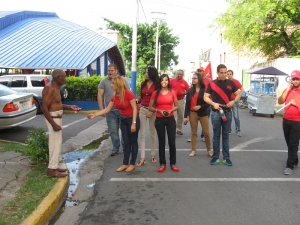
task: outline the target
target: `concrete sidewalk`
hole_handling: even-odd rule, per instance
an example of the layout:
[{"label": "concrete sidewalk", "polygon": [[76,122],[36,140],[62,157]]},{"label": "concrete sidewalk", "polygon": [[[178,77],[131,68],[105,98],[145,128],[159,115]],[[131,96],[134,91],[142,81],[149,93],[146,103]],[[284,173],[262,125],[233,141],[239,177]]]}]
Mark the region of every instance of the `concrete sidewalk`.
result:
[{"label": "concrete sidewalk", "polygon": [[29,172],[31,171],[31,167],[30,167],[27,159],[19,153],[12,151],[7,152],[0,152],[0,191],[0,210],[2,210],[6,203],[14,198],[15,194],[20,188],[24,184],[24,179]]}]

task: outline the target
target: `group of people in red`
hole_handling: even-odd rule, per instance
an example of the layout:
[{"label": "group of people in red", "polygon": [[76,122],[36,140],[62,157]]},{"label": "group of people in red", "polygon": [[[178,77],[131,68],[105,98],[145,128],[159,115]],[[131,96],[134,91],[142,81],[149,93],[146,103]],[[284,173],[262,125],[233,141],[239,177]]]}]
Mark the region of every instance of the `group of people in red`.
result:
[{"label": "group of people in red", "polygon": [[[117,68],[114,63],[108,66],[108,76],[99,83],[98,98],[100,111],[87,115],[89,119],[106,115],[107,122],[113,144],[113,152],[111,156],[118,155],[120,144],[118,129],[121,128],[124,156],[122,165],[117,169],[118,173],[122,171],[132,172],[136,166],[141,166],[146,163],[145,156],[146,124],[148,119],[151,136],[151,162],[156,164],[155,152],[157,135],[159,146],[159,167],[158,172],[163,173],[166,169],[165,143],[167,134],[168,138],[170,161],[170,168],[175,172],[180,172],[176,162],[176,134],[182,135],[182,123],[191,122],[191,149],[190,158],[196,155],[196,140],[199,120],[203,130],[208,156],[212,157],[209,165],[215,165],[219,163],[220,149],[220,139],[222,135],[222,145],[223,163],[228,166],[232,166],[229,151],[229,135],[231,128],[232,110],[239,100],[243,92],[243,88],[239,82],[232,78],[233,72],[227,69],[225,65],[221,64],[217,67],[217,78],[213,80],[207,79],[203,74],[204,70],[201,68],[193,74],[191,88],[183,78],[184,70],[178,70],[177,77],[171,80],[167,74],[163,74],[159,77],[156,67],[148,66],[145,71],[145,80],[141,84],[141,90],[140,97],[136,100],[124,77],[117,76]],[[62,104],[58,88],[66,82],[66,75],[64,71],[58,69],[53,71],[52,80],[43,90],[43,111],[49,132],[49,155],[48,176],[63,177],[68,175],[65,168],[59,168],[59,162],[61,153],[62,137],[62,114],[64,108],[72,109],[76,111],[80,110],[79,106]],[[291,73],[291,81],[278,99],[278,104],[285,104],[285,112],[282,123],[285,141],[288,147],[288,157],[284,174],[292,175],[294,167],[298,165],[298,150],[300,135],[300,71],[296,70]],[[213,134],[213,149],[211,145],[209,126],[209,114],[211,119]],[[140,142],[141,160],[136,164],[138,152],[138,135],[140,129]],[[237,136],[239,131],[236,124]],[[185,105],[183,99],[186,95]],[[102,98],[106,101],[104,105]]]},{"label": "group of people in red", "polygon": [[[218,79],[212,81],[204,76],[204,69],[201,68],[193,74],[191,87],[184,79],[184,70],[178,70],[175,78],[170,80],[167,74],[158,75],[157,69],[153,66],[148,66],[145,71],[145,79],[141,84],[141,92],[136,95],[141,96],[136,100],[133,94],[126,85],[125,78],[118,76],[111,76],[111,88],[114,92],[105,108],[96,113],[87,115],[90,120],[98,116],[102,116],[110,112],[114,107],[120,111],[121,115],[120,127],[122,132],[124,157],[122,166],[117,169],[118,172],[123,171],[131,172],[137,166],[141,166],[146,163],[145,152],[146,128],[147,119],[148,120],[151,139],[151,162],[156,163],[155,153],[156,145],[156,137],[158,138],[159,160],[160,167],[158,168],[158,172],[165,172],[167,163],[165,151],[166,139],[166,134],[168,138],[170,167],[174,172],[179,172],[179,168],[176,164],[176,133],[182,136],[182,124],[191,123],[191,152],[189,156],[193,157],[196,153],[196,140],[199,120],[202,127],[208,155],[213,158],[210,164],[214,165],[219,162],[220,146],[220,136],[222,131],[223,163],[229,166],[233,165],[229,158],[229,144],[228,135],[231,124],[231,108],[239,99],[241,95],[239,89],[232,80],[226,79],[227,67],[221,63],[217,68]],[[209,127],[209,119],[210,109],[212,109],[212,120],[217,125],[213,127],[214,134],[212,149]],[[137,164],[136,160],[138,153],[138,133],[140,129],[140,151],[141,158]],[[227,122],[223,122],[219,112],[220,108],[224,110],[227,118]],[[237,96],[232,100],[232,95]],[[219,95],[221,89],[223,94]]]}]

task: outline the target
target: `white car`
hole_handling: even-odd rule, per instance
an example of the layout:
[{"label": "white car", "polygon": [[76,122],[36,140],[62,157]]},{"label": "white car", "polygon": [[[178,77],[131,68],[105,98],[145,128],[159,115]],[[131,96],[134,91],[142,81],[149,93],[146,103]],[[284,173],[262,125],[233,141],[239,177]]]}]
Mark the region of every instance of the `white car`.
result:
[{"label": "white car", "polygon": [[[2,84],[9,87],[14,90],[20,92],[32,93],[34,98],[35,102],[38,112],[41,112],[42,98],[42,91],[45,85],[46,85],[51,81],[52,77],[51,75],[26,74],[14,74],[12,75],[4,75],[0,76],[0,84]],[[62,101],[66,99],[68,97],[68,93],[67,89],[64,84],[60,89]]]},{"label": "white car", "polygon": [[17,92],[5,86],[0,84],[0,129],[4,129],[14,127],[31,120],[35,118],[37,110],[32,94]]}]

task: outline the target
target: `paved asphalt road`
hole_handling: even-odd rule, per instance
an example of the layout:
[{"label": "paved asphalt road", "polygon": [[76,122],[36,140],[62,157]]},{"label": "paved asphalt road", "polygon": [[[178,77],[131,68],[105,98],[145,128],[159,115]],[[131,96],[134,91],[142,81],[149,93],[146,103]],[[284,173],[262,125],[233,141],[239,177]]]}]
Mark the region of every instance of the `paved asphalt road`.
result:
[{"label": "paved asphalt road", "polygon": [[[43,127],[47,132],[47,128],[43,114],[38,114],[34,119],[28,122],[16,127],[10,129],[0,130],[0,139],[4,139],[5,140],[21,142],[25,143],[27,141],[27,137],[29,133],[29,130],[33,129],[33,127],[37,128],[39,127]],[[94,121],[96,120],[91,120],[87,119],[86,114],[76,113],[68,113],[63,115],[63,142],[64,142],[70,138],[76,136],[76,134],[85,129],[86,129],[96,122]],[[104,117],[99,117],[100,120]]]},{"label": "paved asphalt road", "polygon": [[[278,115],[273,118],[262,116],[253,116],[245,109],[240,111],[242,131],[243,137],[239,137],[234,134],[230,134],[231,158],[233,162],[233,167],[228,167],[222,164],[214,166],[209,165],[210,158],[206,154],[203,143],[199,138],[197,144],[197,155],[193,158],[188,156],[190,149],[190,144],[185,141],[189,137],[190,129],[189,125],[184,126],[183,136],[176,135],[177,153],[177,164],[180,169],[180,173],[174,173],[168,166],[166,171],[160,175],[157,171],[159,164],[152,164],[150,160],[150,151],[146,152],[147,164],[129,173],[123,172],[117,173],[116,170],[122,163],[123,154],[108,158],[105,163],[104,173],[95,186],[95,198],[81,215],[80,224],[100,224],[104,225],[113,224],[142,224],[173,225],[194,224],[198,225],[223,224],[227,225],[261,224],[265,225],[300,224],[299,188],[300,172],[296,167],[292,176],[284,176],[283,172],[287,155],[281,127],[282,118]],[[146,147],[151,143],[147,139]]]}]

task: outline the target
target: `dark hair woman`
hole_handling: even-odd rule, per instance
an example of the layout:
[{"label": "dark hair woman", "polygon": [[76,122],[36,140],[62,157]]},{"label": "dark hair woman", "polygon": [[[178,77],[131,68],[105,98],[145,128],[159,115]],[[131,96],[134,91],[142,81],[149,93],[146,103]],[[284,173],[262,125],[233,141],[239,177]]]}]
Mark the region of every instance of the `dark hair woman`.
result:
[{"label": "dark hair woman", "polygon": [[179,172],[179,168],[175,165],[176,163],[176,146],[175,142],[176,126],[176,122],[174,116],[174,111],[176,111],[178,107],[177,95],[175,91],[171,90],[170,85],[170,80],[167,74],[160,75],[160,82],[157,90],[153,92],[151,98],[149,106],[149,110],[156,113],[155,127],[157,132],[159,143],[159,156],[160,166],[158,172],[162,173],[166,168],[165,147],[166,133],[167,133],[169,145],[170,163],[171,169],[176,172]]},{"label": "dark hair woman", "polygon": [[203,130],[205,139],[206,147],[208,155],[211,156],[213,155],[211,144],[209,129],[209,121],[207,109],[210,106],[203,100],[205,89],[205,85],[203,81],[203,77],[199,72],[193,74],[192,79],[192,86],[187,93],[186,98],[185,110],[184,115],[184,124],[187,124],[188,121],[190,121],[191,133],[191,146],[192,152],[188,155],[191,157],[195,156],[196,152],[196,142],[198,127],[198,122],[199,120]]},{"label": "dark hair woman", "polygon": [[156,116],[153,112],[149,110],[149,105],[151,96],[154,91],[157,90],[159,83],[159,78],[157,69],[153,66],[147,66],[145,73],[145,80],[141,84],[141,90],[140,97],[138,101],[140,108],[139,114],[140,122],[140,144],[141,158],[137,166],[144,165],[146,163],[145,156],[145,148],[146,134],[146,130],[147,118],[149,125],[151,140],[151,159],[152,163],[156,163],[155,155],[156,145],[156,137],[155,124],[154,126]]}]

